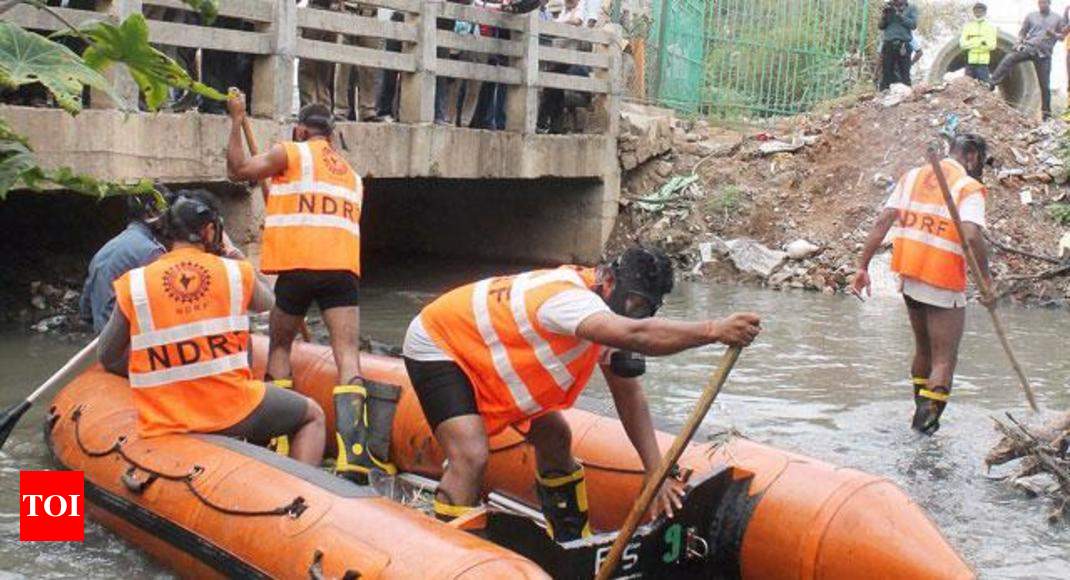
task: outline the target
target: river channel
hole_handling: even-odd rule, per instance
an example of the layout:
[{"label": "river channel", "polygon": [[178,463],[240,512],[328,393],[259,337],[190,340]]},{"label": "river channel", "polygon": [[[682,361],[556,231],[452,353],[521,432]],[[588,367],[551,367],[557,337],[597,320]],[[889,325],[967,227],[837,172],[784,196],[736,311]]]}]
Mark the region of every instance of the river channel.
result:
[{"label": "river channel", "polygon": [[[954,545],[985,578],[1070,578],[1070,525],[1047,523],[1049,505],[983,476],[983,456],[997,438],[988,417],[1009,411],[1024,419],[1029,412],[982,308],[971,305],[953,401],[945,415],[941,431],[933,438],[918,437],[908,429],[912,404],[906,375],[912,346],[903,304],[892,296],[876,297],[864,303],[848,297],[680,283],[661,313],[674,317],[707,317],[748,309],[762,314],[764,331],[758,342],[744,353],[699,436],[729,426],[752,439],[893,479],[927,510]],[[85,543],[18,543],[18,471],[50,467],[41,433],[42,403],[24,418],[0,455],[0,577],[50,578],[75,577],[169,578],[171,574],[100,526],[88,522]],[[1070,312],[1007,307],[1001,311],[1021,360],[1045,409],[1070,409],[1070,358],[1064,353],[1070,336]],[[662,429],[675,431],[685,419],[722,350],[711,347],[651,362],[645,382],[653,413]],[[0,333],[0,404],[15,403],[79,348],[81,342],[11,329]],[[410,277],[380,280],[363,290],[364,331],[381,341],[398,344],[407,323],[425,301],[463,278],[442,276],[415,288]],[[603,384],[593,384],[584,395],[583,407],[613,413],[611,400]]]}]

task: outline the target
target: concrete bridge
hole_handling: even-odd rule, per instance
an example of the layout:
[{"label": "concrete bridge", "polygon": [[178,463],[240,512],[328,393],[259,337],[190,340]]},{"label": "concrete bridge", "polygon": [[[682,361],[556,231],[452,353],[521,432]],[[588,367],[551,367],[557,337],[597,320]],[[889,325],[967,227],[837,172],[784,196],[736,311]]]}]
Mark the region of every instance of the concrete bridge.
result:
[{"label": "concrete bridge", "polygon": [[[359,4],[399,11],[405,20],[393,22],[356,14],[299,7],[288,0],[221,0],[220,15],[252,23],[251,32],[149,19],[151,41],[159,45],[246,53],[255,57],[251,101],[254,130],[263,146],[288,137],[295,104],[294,82],[297,58],[399,71],[400,75],[399,123],[338,123],[338,146],[366,182],[362,231],[367,249],[521,261],[594,261],[616,218],[620,179],[616,152],[621,88],[619,47],[612,33],[539,21],[537,14],[509,15],[458,4],[418,0],[370,0]],[[229,118],[195,113],[151,113],[118,110],[104,95],[93,95],[91,107],[74,118],[56,109],[0,106],[0,116],[30,139],[42,162],[109,179],[156,179],[168,184],[205,184],[225,194],[229,228],[239,241],[255,244],[263,210],[260,196],[243,187],[225,187],[225,149]],[[507,85],[507,130],[486,131],[433,124],[436,75]],[[594,98],[593,133],[545,136],[535,133],[540,91],[547,88],[586,92]],[[73,24],[103,18],[118,19],[149,7],[189,10],[178,0],[114,0],[100,3],[97,12],[57,8]],[[463,35],[435,28],[439,17],[508,29],[508,39]],[[316,31],[401,42],[401,52],[309,39]],[[28,28],[51,31],[62,27],[53,17],[23,4],[4,16]],[[442,58],[440,48],[507,57],[507,64],[495,66]],[[590,77],[570,76],[546,70],[548,62],[590,66]],[[127,103],[137,103],[136,88],[124,72],[113,76]]]}]

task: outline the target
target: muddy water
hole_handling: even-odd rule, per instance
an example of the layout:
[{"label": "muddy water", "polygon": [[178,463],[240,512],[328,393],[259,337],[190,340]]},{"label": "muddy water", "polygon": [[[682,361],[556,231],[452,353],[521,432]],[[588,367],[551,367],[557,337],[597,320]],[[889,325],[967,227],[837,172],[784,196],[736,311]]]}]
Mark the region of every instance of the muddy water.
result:
[{"label": "muddy water", "polygon": [[[949,539],[986,578],[1070,578],[1070,526],[1045,523],[1046,505],[982,477],[982,457],[995,438],[987,416],[1009,410],[1025,417],[1027,411],[982,309],[971,307],[954,399],[936,438],[918,438],[907,428],[912,407],[906,373],[911,341],[901,303],[893,297],[877,297],[864,304],[850,298],[682,284],[663,310],[669,316],[696,317],[749,309],[763,314],[766,329],[759,342],[745,353],[707,423],[709,428],[732,426],[753,439],[892,478],[927,508]],[[97,577],[168,577],[168,573],[102,528],[88,524],[85,544],[18,544],[17,470],[48,466],[40,432],[42,413],[36,408],[21,424],[0,456],[0,570],[26,577],[61,577],[86,574]],[[1070,314],[1060,311],[1007,309],[1003,312],[1024,367],[1032,377],[1042,408],[1070,409],[1070,358],[1064,354],[1070,332]],[[653,362],[646,381],[652,408],[664,429],[679,427],[721,351],[710,348]],[[0,334],[0,403],[11,403],[79,348],[79,344],[9,330]],[[440,278],[432,285],[416,289],[401,280],[379,280],[365,291],[365,328],[379,340],[397,343],[409,318],[425,300],[456,281]],[[582,405],[611,412],[611,401],[603,385],[592,385]]]}]

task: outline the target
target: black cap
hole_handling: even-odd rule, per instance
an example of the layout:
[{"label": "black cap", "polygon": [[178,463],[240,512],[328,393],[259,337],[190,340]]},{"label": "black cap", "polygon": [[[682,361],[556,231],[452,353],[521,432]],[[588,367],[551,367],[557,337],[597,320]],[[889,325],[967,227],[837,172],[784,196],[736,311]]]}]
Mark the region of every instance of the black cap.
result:
[{"label": "black cap", "polygon": [[329,108],[325,105],[317,103],[312,103],[301,108],[298,115],[298,123],[321,132],[326,135],[332,134],[334,127],[334,118]]},{"label": "black cap", "polygon": [[167,230],[170,238],[175,241],[194,242],[210,242],[201,238],[200,232],[208,223],[221,223],[221,214],[218,202],[214,195],[204,190],[181,190],[175,193],[175,198],[168,212],[168,219]]}]

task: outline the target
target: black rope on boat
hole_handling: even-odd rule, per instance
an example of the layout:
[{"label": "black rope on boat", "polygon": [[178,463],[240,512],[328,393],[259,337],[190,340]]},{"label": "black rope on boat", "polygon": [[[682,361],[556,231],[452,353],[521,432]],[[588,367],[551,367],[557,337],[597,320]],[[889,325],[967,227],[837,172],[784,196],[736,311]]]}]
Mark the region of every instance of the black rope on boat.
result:
[{"label": "black rope on boat", "polygon": [[245,510],[228,508],[212,501],[203,495],[193,484],[195,478],[205,471],[201,466],[194,465],[189,472],[177,474],[171,474],[158,471],[145,466],[139,463],[124,452],[123,447],[127,440],[125,435],[119,436],[113,445],[102,451],[89,450],[84,444],[80,435],[80,420],[82,416],[82,406],[78,406],[72,414],[75,440],[82,453],[92,458],[99,458],[117,454],[131,466],[150,475],[150,479],[156,478],[183,483],[193,496],[206,506],[214,510],[227,515],[242,516],[271,516],[286,515],[297,519],[308,507],[303,497],[297,496],[289,504],[272,509],[262,510]]}]

